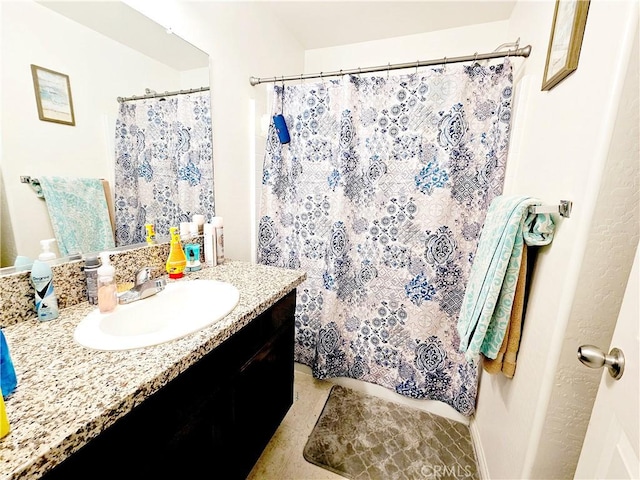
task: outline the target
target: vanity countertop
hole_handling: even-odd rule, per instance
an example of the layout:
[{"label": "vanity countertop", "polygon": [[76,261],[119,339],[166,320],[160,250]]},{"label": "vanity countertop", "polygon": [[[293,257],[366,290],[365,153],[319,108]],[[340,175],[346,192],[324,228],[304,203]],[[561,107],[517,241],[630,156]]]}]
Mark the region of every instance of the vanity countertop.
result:
[{"label": "vanity countertop", "polygon": [[6,337],[18,379],[18,387],[5,402],[11,432],[0,441],[0,479],[37,478],[58,464],[149,396],[196,362],[304,281],[307,275],[301,270],[290,270],[227,260],[224,264],[189,274],[185,281],[198,278],[224,281],[235,285],[240,291],[240,302],[227,317],[200,331],[171,342],[141,349],[112,352],[89,350],[76,343],[73,338],[74,329],[81,319],[95,307],[85,302],[61,311],[59,318],[50,322],[23,321],[3,329]]}]

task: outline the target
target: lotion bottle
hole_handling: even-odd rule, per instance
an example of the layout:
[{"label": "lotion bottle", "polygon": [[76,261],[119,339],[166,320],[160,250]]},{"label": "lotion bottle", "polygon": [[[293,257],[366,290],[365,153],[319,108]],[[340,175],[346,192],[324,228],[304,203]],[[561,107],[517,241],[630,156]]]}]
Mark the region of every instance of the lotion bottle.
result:
[{"label": "lotion bottle", "polygon": [[102,252],[100,255],[102,261],[102,265],[98,268],[97,273],[98,301],[98,308],[101,313],[106,313],[114,310],[117,305],[117,288],[115,278],[115,269],[110,263],[109,252]]},{"label": "lotion bottle", "polygon": [[169,278],[176,279],[183,277],[186,266],[187,260],[180,241],[180,235],[177,227],[170,227],[171,241],[169,255],[166,264],[166,270],[169,275]]}]

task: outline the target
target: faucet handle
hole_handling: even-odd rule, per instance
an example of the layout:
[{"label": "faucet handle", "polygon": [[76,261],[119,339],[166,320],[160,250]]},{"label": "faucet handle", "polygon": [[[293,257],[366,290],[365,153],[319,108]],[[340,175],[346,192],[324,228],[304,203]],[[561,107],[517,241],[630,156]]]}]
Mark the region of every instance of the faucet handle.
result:
[{"label": "faucet handle", "polygon": [[143,284],[149,280],[151,279],[151,274],[152,270],[155,270],[151,267],[144,267],[137,272],[135,278],[135,285],[138,286]]}]

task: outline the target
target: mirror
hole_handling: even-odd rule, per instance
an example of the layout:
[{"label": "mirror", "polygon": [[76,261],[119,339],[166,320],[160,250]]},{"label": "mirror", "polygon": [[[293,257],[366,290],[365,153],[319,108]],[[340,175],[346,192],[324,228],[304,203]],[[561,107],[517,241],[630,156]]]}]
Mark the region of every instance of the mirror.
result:
[{"label": "mirror", "polygon": [[[20,176],[67,176],[100,178],[108,181],[113,195],[114,184],[115,124],[119,107],[117,97],[142,96],[147,88],[159,93],[205,87],[209,86],[209,59],[208,55],[120,1],[80,2],[24,1],[20,2],[3,2],[0,11],[2,18],[2,69],[12,74],[3,76],[2,97],[2,160],[0,167],[0,267],[12,266],[17,254],[36,259],[41,250],[40,240],[54,237],[45,202],[38,197],[30,185],[20,181]],[[32,64],[68,75],[75,118],[75,126],[39,120],[30,66]],[[7,273],[7,269],[0,269],[0,274]]]}]

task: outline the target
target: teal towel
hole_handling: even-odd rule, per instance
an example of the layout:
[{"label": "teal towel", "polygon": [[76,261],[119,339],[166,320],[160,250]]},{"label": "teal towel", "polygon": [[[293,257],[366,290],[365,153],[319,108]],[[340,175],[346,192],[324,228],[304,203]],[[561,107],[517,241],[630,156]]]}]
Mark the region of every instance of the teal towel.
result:
[{"label": "teal towel", "polygon": [[73,253],[84,253],[108,250],[115,247],[113,232],[110,221],[104,188],[100,179],[90,178],[40,177],[40,182],[48,210],[60,254],[64,256]]},{"label": "teal towel", "polygon": [[539,200],[524,196],[500,196],[493,199],[487,214],[472,267],[461,309],[457,327],[460,338],[460,351],[465,353],[465,358],[470,362],[477,362],[480,353],[489,358],[496,358],[503,340],[510,317],[522,256],[523,242],[531,246],[549,244],[553,237],[554,225],[550,214],[529,214],[529,206],[541,204]]}]

